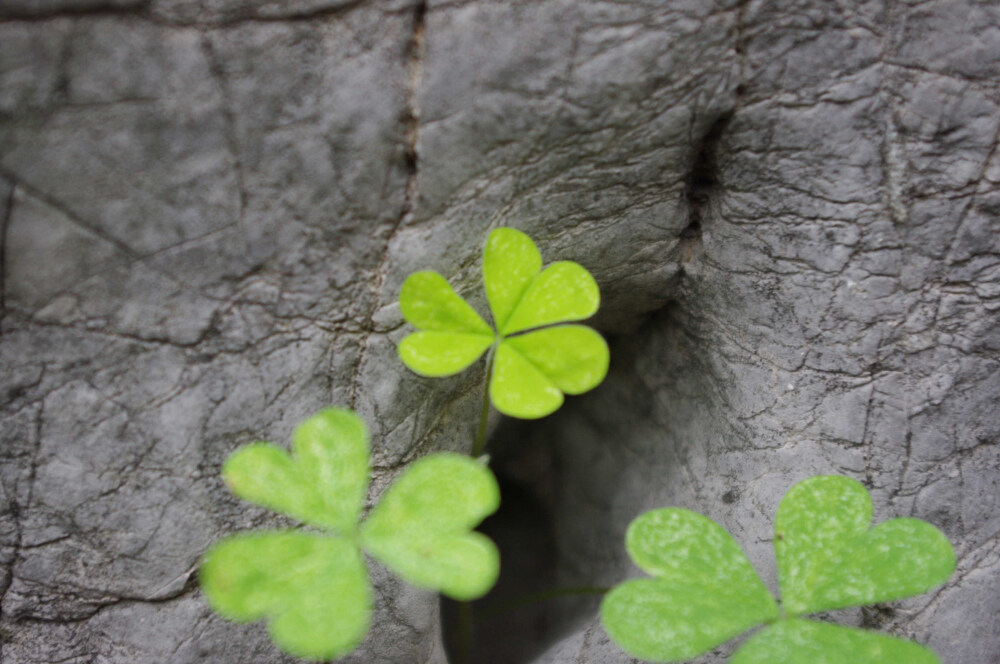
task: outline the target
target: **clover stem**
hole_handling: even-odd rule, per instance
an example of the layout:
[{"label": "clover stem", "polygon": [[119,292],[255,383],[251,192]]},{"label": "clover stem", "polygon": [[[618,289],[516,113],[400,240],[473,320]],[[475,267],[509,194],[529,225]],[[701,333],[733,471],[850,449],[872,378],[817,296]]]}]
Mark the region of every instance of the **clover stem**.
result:
[{"label": "clover stem", "polygon": [[471,456],[477,458],[482,455],[485,449],[487,428],[490,410],[489,387],[493,366],[495,346],[490,349],[488,356],[483,389],[483,394],[479,420]]}]

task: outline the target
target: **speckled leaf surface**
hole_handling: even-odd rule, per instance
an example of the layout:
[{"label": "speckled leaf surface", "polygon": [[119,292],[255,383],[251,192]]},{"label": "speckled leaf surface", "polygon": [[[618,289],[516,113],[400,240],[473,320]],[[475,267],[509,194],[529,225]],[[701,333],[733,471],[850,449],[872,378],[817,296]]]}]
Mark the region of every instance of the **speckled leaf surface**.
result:
[{"label": "speckled leaf surface", "polygon": [[388,489],[363,526],[361,536],[363,547],[407,581],[421,587],[437,590],[455,599],[471,599],[481,596],[493,586],[499,573],[499,554],[491,539],[470,530],[499,507],[500,497],[498,485],[491,471],[479,461],[458,454],[440,453],[422,458],[410,465]]},{"label": "speckled leaf surface", "polygon": [[614,588],[605,598],[601,607],[601,620],[608,634],[629,654],[649,661],[662,662],[681,661],[705,652],[756,625],[779,618],[778,607],[739,546],[727,532],[710,519],[690,511],[676,508],[666,508],[647,512],[631,523],[626,536],[626,548],[634,563],[655,578],[628,581]]},{"label": "speckled leaf surface", "polygon": [[864,630],[849,628],[831,624],[799,619],[781,620],[752,637],[730,660],[730,664],[940,664],[940,659],[931,651],[915,643]]},{"label": "speckled leaf surface", "polygon": [[286,514],[311,525],[346,532],[354,528],[360,513],[368,486],[369,448],[367,428],[359,417],[349,410],[328,408],[304,421],[293,433],[290,455],[284,448],[268,443],[257,443],[245,446],[230,455],[223,466],[222,473],[224,480],[235,494],[246,500]]},{"label": "speckled leaf surface", "polygon": [[275,643],[292,655],[317,660],[326,660],[338,657],[354,649],[364,637],[371,619],[372,595],[364,562],[356,545],[345,539],[291,531],[276,531],[233,536],[218,542],[205,556],[200,573],[203,591],[212,608],[230,620],[245,622],[269,617],[268,629]]},{"label": "speckled leaf surface", "polygon": [[775,546],[785,611],[792,616],[821,611],[893,600],[916,595],[944,582],[955,569],[955,554],[949,540],[931,524],[915,519],[893,519],[869,530],[873,510],[867,490],[855,480],[839,476],[818,476],[799,483],[788,492],[782,501],[775,520]]}]

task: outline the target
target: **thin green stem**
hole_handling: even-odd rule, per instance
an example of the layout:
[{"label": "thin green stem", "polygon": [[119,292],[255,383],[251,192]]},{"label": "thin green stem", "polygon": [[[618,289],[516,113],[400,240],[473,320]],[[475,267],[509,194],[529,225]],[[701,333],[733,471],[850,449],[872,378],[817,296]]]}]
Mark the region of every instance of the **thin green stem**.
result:
[{"label": "thin green stem", "polygon": [[477,458],[482,455],[485,449],[487,429],[490,410],[489,387],[493,366],[495,346],[490,349],[488,356],[483,389],[483,394],[479,420],[471,456]]}]

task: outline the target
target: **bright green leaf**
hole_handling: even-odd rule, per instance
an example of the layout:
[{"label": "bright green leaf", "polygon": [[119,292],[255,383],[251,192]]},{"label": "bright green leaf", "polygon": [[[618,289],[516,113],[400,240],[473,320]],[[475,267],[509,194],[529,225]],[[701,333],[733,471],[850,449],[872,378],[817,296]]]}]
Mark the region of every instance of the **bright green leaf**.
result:
[{"label": "bright green leaf", "polygon": [[616,587],[605,598],[601,607],[602,624],[615,642],[631,655],[650,661],[667,662],[681,661],[705,652],[756,625],[777,619],[780,614],[777,606],[739,546],[726,531],[710,519],[683,509],[667,508],[646,512],[631,523],[626,536],[626,547],[634,563],[655,578],[628,581]]},{"label": "bright green leaf", "polygon": [[598,285],[586,269],[574,262],[565,261],[554,263],[538,274],[528,286],[510,316],[499,330],[502,336],[506,336],[522,331],[556,323],[582,320],[593,315],[599,307],[600,297]]},{"label": "bright green leaf", "polygon": [[541,255],[531,238],[522,232],[511,228],[498,228],[491,232],[484,249],[483,264],[484,286],[497,329],[503,329],[507,320],[531,283],[541,269],[542,263]]},{"label": "bright green leaf", "polygon": [[596,387],[606,376],[609,364],[609,352],[607,344],[601,335],[589,327],[578,325],[564,325],[527,333],[506,339],[503,343],[514,349],[542,373],[561,391],[568,394],[580,394]]},{"label": "bright green leaf", "polygon": [[609,358],[607,343],[597,332],[584,326],[567,325],[548,328],[505,339],[498,345],[490,387],[491,399],[499,411],[510,416],[528,419],[543,417],[557,410],[563,402],[563,393],[580,394],[598,385],[607,374]]},{"label": "bright green leaf", "polygon": [[483,535],[471,530],[499,507],[499,488],[491,471],[479,461],[458,454],[438,453],[413,462],[387,490],[362,527],[362,546],[372,555],[415,586],[438,590],[454,599],[467,600],[482,596],[494,585],[499,572],[499,554],[493,542]]},{"label": "bright green leaf", "polygon": [[221,540],[206,553],[200,569],[201,584],[206,597],[213,609],[230,620],[246,622],[269,616],[269,631],[274,641],[285,651],[296,656],[319,660],[333,659],[349,652],[360,644],[370,624],[372,596],[363,559],[356,545],[344,539],[291,531],[276,531],[267,533],[240,535]]},{"label": "bright green leaf", "polygon": [[564,400],[562,392],[555,383],[518,351],[507,339],[498,345],[494,360],[493,372],[489,386],[490,396],[493,404],[501,413],[518,418],[533,419],[549,415],[560,407]]},{"label": "bright green leaf", "polygon": [[429,331],[420,331],[411,334],[404,338],[398,348],[399,356],[407,367],[419,374],[430,377],[439,377],[452,375],[465,369],[477,360],[494,342],[495,338],[492,334],[488,335]]},{"label": "bright green leaf", "polygon": [[400,308],[405,319],[420,330],[454,332],[493,336],[493,330],[468,303],[458,295],[440,274],[430,271],[422,271],[410,275],[403,284],[400,295]]},{"label": "bright green leaf", "polygon": [[351,410],[328,408],[304,421],[293,433],[291,457],[283,448],[267,443],[246,445],[229,456],[222,468],[223,478],[235,494],[246,500],[286,514],[312,525],[347,532],[354,529],[364,501],[368,485],[369,461],[368,435],[365,425]]},{"label": "bright green leaf", "polygon": [[[594,331],[578,325],[536,330],[559,323],[580,320],[595,314],[600,300],[598,285],[586,269],[573,262],[557,262],[541,270],[541,255],[531,238],[516,229],[500,228],[491,233],[484,248],[483,265],[485,291],[501,338],[488,379],[491,399],[498,410],[507,415],[528,419],[541,418],[562,406],[564,393],[579,394],[597,386],[608,371],[608,344]],[[433,272],[417,272],[405,280],[399,301],[404,318],[419,330],[403,339],[398,349],[401,360],[415,372],[429,377],[450,376],[470,366],[497,340],[496,334],[441,276]]]},{"label": "bright green leaf", "polygon": [[944,582],[955,569],[955,554],[948,539],[930,524],[916,519],[893,519],[869,530],[872,513],[871,501],[867,491],[859,482],[841,476],[818,476],[800,483],[788,492],[779,507],[775,523],[775,547],[785,610],[791,616],[894,600],[919,594]]},{"label": "bright green leaf", "polygon": [[915,643],[863,630],[848,628],[831,624],[798,619],[781,620],[759,633],[744,644],[731,660],[729,664],[940,664],[939,658],[931,651]]}]

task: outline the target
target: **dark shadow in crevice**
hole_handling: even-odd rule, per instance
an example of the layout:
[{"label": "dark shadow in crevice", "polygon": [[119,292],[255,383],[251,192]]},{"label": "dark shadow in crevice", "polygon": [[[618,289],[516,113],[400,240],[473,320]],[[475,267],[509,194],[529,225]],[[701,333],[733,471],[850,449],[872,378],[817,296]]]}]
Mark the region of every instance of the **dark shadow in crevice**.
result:
[{"label": "dark shadow in crevice", "polygon": [[683,274],[684,264],[692,260],[700,253],[704,223],[709,214],[709,208],[721,184],[719,174],[719,163],[720,143],[733,117],[731,112],[722,115],[712,123],[703,137],[694,147],[686,180],[685,192],[688,214],[688,224],[678,235],[681,268]]},{"label": "dark shadow in crevice", "polygon": [[[599,598],[592,595],[547,596],[558,584],[558,560],[553,526],[546,507],[531,487],[510,479],[501,467],[495,469],[501,488],[502,507],[478,528],[495,541],[501,552],[501,573],[497,584],[487,596],[475,602],[465,603],[443,598],[441,603],[443,634],[449,661],[453,664],[514,664],[530,661],[543,652],[546,647],[577,624],[581,618],[594,613]],[[508,439],[517,437],[517,431],[524,423],[505,422],[495,438]]]},{"label": "dark shadow in crevice", "polygon": [[[596,618],[602,595],[594,592],[639,574],[625,552],[624,539],[629,522],[644,511],[666,505],[698,505],[703,496],[691,495],[692,460],[703,459],[703,436],[723,436],[712,429],[706,409],[718,380],[700,350],[703,342],[697,333],[698,323],[680,300],[672,300],[632,333],[608,338],[612,362],[606,381],[586,395],[570,397],[559,411],[544,419],[532,421],[505,420],[492,435],[487,448],[502,491],[502,508],[480,528],[498,543],[503,566],[497,587],[484,599],[465,606],[445,600],[442,604],[443,629],[451,664],[528,664]],[[740,500],[736,489],[711,497],[726,504]],[[559,595],[570,588],[590,591],[585,595]],[[518,604],[519,598],[536,600]]]},{"label": "dark shadow in crevice", "polygon": [[[523,664],[532,661],[597,614],[602,596],[600,590],[623,578],[620,561],[567,559],[592,548],[595,537],[622,551],[625,522],[619,523],[608,513],[578,524],[566,509],[566,501],[600,501],[616,483],[616,469],[599,461],[581,469],[581,460],[567,443],[581,427],[610,442],[609,450],[616,455],[614,441],[620,439],[632,416],[649,419],[653,403],[637,397],[633,387],[635,334],[608,337],[613,365],[604,384],[582,397],[570,397],[558,413],[538,421],[503,420],[490,438],[487,450],[501,489],[501,509],[477,528],[495,541],[501,553],[501,572],[497,585],[485,598],[467,604],[442,598],[442,629],[450,664]],[[629,418],[605,420],[610,412],[629,412]],[[666,317],[673,305],[649,317],[655,321]],[[564,522],[557,522],[552,509],[560,510]],[[649,320],[637,334],[649,328]],[[567,491],[579,497],[567,498]]]},{"label": "dark shadow in crevice", "polygon": [[[630,334],[610,338],[612,365],[606,382],[587,395],[571,398],[558,413],[539,421],[504,420],[490,438],[491,467],[501,483],[502,505],[479,529],[495,541],[501,552],[501,574],[496,586],[485,598],[468,604],[442,599],[442,629],[450,664],[522,664],[530,662],[597,613],[601,597],[597,590],[626,578],[631,566],[624,552],[623,540],[628,521],[643,510],[655,507],[643,487],[659,488],[665,478],[650,475],[676,456],[677,438],[664,430],[656,395],[662,385],[648,383],[646,353],[652,352],[665,367],[654,376],[668,376],[666,388],[678,392],[668,415],[684,426],[692,419],[684,404],[704,397],[698,377],[709,372],[698,365],[693,348],[699,341],[687,336],[689,325],[679,299],[672,299]],[[679,234],[681,277],[686,262],[696,260],[702,249],[703,225],[711,218],[721,184],[718,173],[719,148],[733,115],[720,116],[693,148],[685,191],[689,224]],[[738,495],[731,491],[721,498],[725,502],[736,502]]]},{"label": "dark shadow in crevice", "polygon": [[689,211],[689,223],[687,228],[682,231],[681,236],[699,235],[704,219],[704,212],[714,191],[720,186],[718,162],[720,142],[734,115],[730,112],[722,115],[714,121],[700,141],[695,147],[686,183],[686,195]]}]

